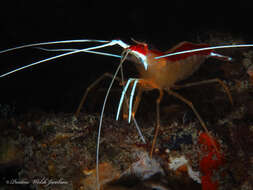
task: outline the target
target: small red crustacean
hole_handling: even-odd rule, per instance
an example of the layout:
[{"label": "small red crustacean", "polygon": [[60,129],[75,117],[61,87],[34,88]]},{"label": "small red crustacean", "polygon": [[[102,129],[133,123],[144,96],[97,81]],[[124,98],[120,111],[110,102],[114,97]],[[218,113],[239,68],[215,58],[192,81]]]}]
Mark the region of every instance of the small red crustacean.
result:
[{"label": "small red crustacean", "polygon": [[[198,142],[201,147],[201,152],[205,155],[201,158],[200,163],[200,168],[203,175],[202,176],[201,180],[202,186],[202,190],[217,190],[219,185],[218,181],[214,181],[213,182],[212,177],[217,170],[224,164],[225,160],[224,156],[219,152],[221,151],[217,151],[216,148],[220,149],[219,146],[218,142],[213,138],[211,138],[208,134],[203,132],[204,133],[200,133],[199,139]],[[215,144],[216,147],[212,146]]]}]

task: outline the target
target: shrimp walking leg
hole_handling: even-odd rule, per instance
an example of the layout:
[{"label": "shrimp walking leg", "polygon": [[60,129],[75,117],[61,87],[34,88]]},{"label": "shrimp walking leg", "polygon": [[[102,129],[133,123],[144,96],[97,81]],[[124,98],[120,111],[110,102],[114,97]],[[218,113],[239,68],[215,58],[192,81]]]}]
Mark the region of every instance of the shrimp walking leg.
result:
[{"label": "shrimp walking leg", "polygon": [[163,93],[164,94],[162,90],[159,90],[159,96],[156,101],[156,106],[157,118],[157,122],[155,130],[155,134],[154,135],[151,149],[150,154],[151,159],[152,157],[155,146],[157,137],[159,132],[160,124],[160,103],[163,97]]},{"label": "shrimp walking leg", "polygon": [[[197,117],[200,122],[200,123],[204,130],[209,136],[209,137],[213,139],[209,132],[205,123],[195,108],[191,101],[188,100],[184,98],[184,97],[177,93],[169,89],[167,89],[165,90],[169,93],[168,94],[173,96],[187,104],[193,111]],[[218,149],[214,143],[213,144],[213,145],[217,152],[218,152]]]},{"label": "shrimp walking leg", "polygon": [[189,87],[194,86],[205,84],[214,83],[219,83],[223,88],[228,97],[228,98],[232,106],[233,104],[233,99],[230,92],[228,87],[224,82],[217,78],[213,79],[212,79],[196,82],[190,83],[183,85],[179,85],[179,86],[177,85],[174,87],[173,88],[177,89]]},{"label": "shrimp walking leg", "polygon": [[187,104],[192,110],[195,114],[200,122],[201,125],[205,131],[206,132],[208,132],[206,125],[202,118],[201,118],[199,114],[193,105],[192,102],[184,98],[184,97],[177,93],[171,90],[165,90],[169,93],[168,94],[173,96]]},{"label": "shrimp walking leg", "polygon": [[[113,75],[109,73],[105,73],[102,75],[88,86],[88,88],[86,89],[84,94],[78,107],[75,113],[76,118],[78,118],[79,115],[85,101],[89,92],[100,82],[106,78],[106,77],[113,78]],[[120,82],[121,82],[120,78],[116,77],[115,80],[119,81]]]}]

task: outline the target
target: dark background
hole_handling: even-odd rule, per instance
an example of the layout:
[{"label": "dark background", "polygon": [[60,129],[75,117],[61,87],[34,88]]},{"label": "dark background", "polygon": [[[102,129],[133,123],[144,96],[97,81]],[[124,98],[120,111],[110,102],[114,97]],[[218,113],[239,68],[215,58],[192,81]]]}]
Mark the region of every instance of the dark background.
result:
[{"label": "dark background", "polygon": [[[252,14],[253,6],[246,1],[161,1],[117,1],[113,4],[106,1],[65,1],[57,0],[49,2],[45,1],[8,1],[0,4],[0,50],[20,45],[38,42],[75,39],[99,39],[103,40],[120,39],[130,43],[132,38],[149,43],[158,48],[165,50],[184,40],[195,42],[199,38],[204,39],[214,32],[228,33],[241,38],[248,42],[252,42]],[[71,112],[75,109],[86,87],[104,72],[113,72],[116,68],[118,63],[117,59],[97,55],[81,54],[60,59],[39,65],[0,79],[0,104],[14,105],[19,112],[27,111],[38,108],[46,111]],[[0,55],[0,74],[5,73],[11,69],[37,61],[55,54],[29,48]],[[101,85],[106,88],[109,83]],[[98,97],[91,95],[93,99]]]}]

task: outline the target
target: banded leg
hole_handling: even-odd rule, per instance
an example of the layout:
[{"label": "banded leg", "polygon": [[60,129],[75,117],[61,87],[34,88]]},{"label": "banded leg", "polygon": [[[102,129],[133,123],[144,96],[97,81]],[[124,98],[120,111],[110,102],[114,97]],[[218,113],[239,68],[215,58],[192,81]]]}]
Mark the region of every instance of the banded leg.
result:
[{"label": "banded leg", "polygon": [[188,83],[188,84],[175,86],[175,89],[178,89],[188,87],[200,85],[205,84],[213,83],[218,82],[224,89],[225,93],[226,93],[231,104],[232,106],[233,104],[233,100],[230,92],[228,87],[227,86],[224,82],[217,78],[213,79],[211,79],[198,82]]},{"label": "banded leg", "polygon": [[[124,110],[124,106],[123,109],[123,119],[125,120],[129,119],[129,114],[133,115],[130,117],[135,118],[135,114],[138,108],[141,98],[143,92],[143,88],[139,86],[138,90],[137,88],[137,93],[134,101],[133,110],[131,107],[132,112],[131,112],[127,102],[125,101],[127,104]],[[135,87],[133,87],[131,92],[132,94],[132,99],[130,96],[130,103],[128,104],[131,104],[135,90]],[[127,95],[128,94],[124,95],[127,97],[125,97],[128,101],[129,94]],[[140,81],[141,83],[141,80]],[[131,97],[131,94],[130,95]],[[132,108],[132,105],[131,106]]]},{"label": "banded leg", "polygon": [[157,119],[157,124],[155,129],[155,133],[153,139],[152,145],[150,153],[150,157],[152,158],[153,153],[155,146],[157,137],[159,132],[160,124],[160,103],[163,97],[163,93],[164,94],[162,90],[159,89],[159,96],[156,101],[156,105]]},{"label": "banded leg", "polygon": [[[136,112],[140,101],[141,99],[142,92],[143,92],[141,88],[139,88],[135,99],[134,104],[133,111],[131,115],[135,125],[140,137],[144,144],[146,144],[146,143],[145,139],[137,122],[136,123],[135,114]],[[125,105],[126,103],[125,109],[126,107],[125,111],[123,108],[123,119],[127,119],[129,115],[128,116],[127,112],[131,113],[129,111],[129,100],[127,96],[125,96]],[[125,114],[125,118],[124,116]]]},{"label": "banded leg", "polygon": [[129,78],[123,89],[119,103],[117,111],[116,120],[118,120],[120,113],[120,112],[124,98],[125,98],[125,95],[131,82],[133,81],[137,81],[138,83],[138,79],[134,78]]},{"label": "banded leg", "polygon": [[137,94],[135,98],[133,110],[132,114],[132,118],[135,118],[135,115],[139,106],[139,102],[140,103],[143,91],[144,90],[140,87],[137,92]]},{"label": "banded leg", "polygon": [[135,91],[137,83],[138,83],[138,79],[137,78],[134,82],[130,96],[129,109],[129,113],[128,122],[130,123],[132,116],[132,104]]},{"label": "banded leg", "polygon": [[[102,75],[92,83],[91,83],[85,91],[85,92],[77,109],[75,113],[76,118],[78,118],[78,117],[80,113],[81,108],[82,108],[85,101],[89,92],[100,82],[106,78],[106,77],[113,78],[113,75],[109,73],[105,73]],[[116,77],[115,80],[119,81],[120,82],[121,82],[120,78]]]}]

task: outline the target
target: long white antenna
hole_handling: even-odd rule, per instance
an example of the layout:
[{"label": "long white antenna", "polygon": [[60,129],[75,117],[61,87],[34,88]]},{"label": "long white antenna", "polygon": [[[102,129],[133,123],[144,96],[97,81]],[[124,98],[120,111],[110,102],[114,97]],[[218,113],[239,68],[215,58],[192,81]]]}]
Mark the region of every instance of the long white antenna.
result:
[{"label": "long white antenna", "polygon": [[[119,45],[124,48],[129,46],[123,42],[119,40],[113,40],[105,44],[92,47],[78,50],[65,53],[55,56],[38,61],[22,67],[16,69],[8,72],[1,75],[0,74],[0,78],[2,78],[8,75],[12,74],[16,72],[39,64],[42,63],[56,59],[66,56],[78,53],[102,48],[115,45]],[[17,49],[24,48],[24,46],[18,46],[20,47],[12,48],[12,50]],[[28,46],[30,47],[35,45],[33,44],[29,45],[25,46],[27,47]],[[7,51],[11,51],[9,48],[8,50],[4,50],[5,52]],[[57,42],[59,42],[58,40]],[[50,43],[52,43],[51,41]]]},{"label": "long white antenna", "polygon": [[217,46],[202,48],[194,49],[190,50],[182,51],[166,54],[161,56],[155,57],[155,59],[158,59],[171,56],[182,54],[186,54],[189,53],[202,51],[209,50],[219,49],[232,48],[248,47],[253,47],[253,44],[243,44],[241,45],[231,45]]},{"label": "long white antenna", "polygon": [[69,40],[57,41],[45,42],[29,44],[24,45],[15,47],[13,48],[11,48],[0,51],[0,54],[16,50],[30,47],[33,47],[45,45],[62,44],[73,43],[77,43],[92,42],[105,43],[109,43],[110,41],[101,40],[85,39],[79,39],[75,40]]},{"label": "long white antenna", "polygon": [[129,52],[127,51],[123,58],[122,58],[118,67],[108,88],[104,101],[100,117],[98,132],[97,140],[96,157],[96,178],[97,190],[101,189],[100,188],[99,179],[99,156],[100,140],[101,132],[103,117],[105,107],[108,97],[111,88],[119,71]]},{"label": "long white antenna", "polygon": [[[63,49],[51,49],[47,48],[35,47],[37,49],[49,52],[71,52],[79,50],[82,50],[80,49],[65,49],[67,48]],[[121,58],[121,56],[119,55],[108,53],[96,51],[84,51],[82,52],[96,54],[101,55],[114,57],[119,58]]]}]

